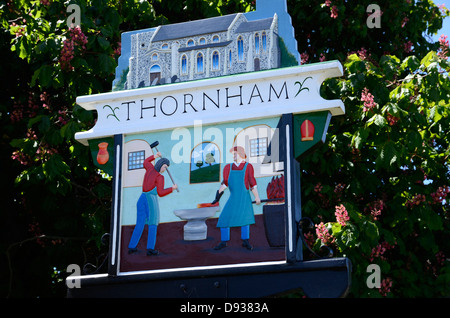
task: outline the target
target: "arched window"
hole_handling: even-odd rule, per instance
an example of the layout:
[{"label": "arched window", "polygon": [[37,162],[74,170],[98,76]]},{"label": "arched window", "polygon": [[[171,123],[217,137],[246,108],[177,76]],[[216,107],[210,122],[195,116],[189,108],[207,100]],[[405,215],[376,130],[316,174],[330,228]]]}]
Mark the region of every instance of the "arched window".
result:
[{"label": "arched window", "polygon": [[167,43],[165,43],[162,45],[162,49],[165,50],[169,49],[169,47]]},{"label": "arched window", "polygon": [[212,57],[212,69],[216,71],[219,70],[219,53],[216,51],[214,51]]},{"label": "arched window", "polygon": [[190,176],[190,184],[198,183],[215,182],[220,182],[220,162],[221,154],[219,148],[215,143],[206,141],[201,143],[192,149],[191,153]]},{"label": "arched window", "polygon": [[158,54],[156,53],[155,52],[152,56],[152,61],[157,61],[158,59]]},{"label": "arched window", "polygon": [[220,41],[220,39],[218,35],[215,35],[213,38],[213,43],[216,43]]},{"label": "arched window", "polygon": [[158,65],[153,65],[151,68],[150,72],[153,73],[161,72],[161,67]]},{"label": "arched window", "polygon": [[186,74],[188,73],[187,64],[187,59],[186,55],[183,55],[181,61],[181,68],[182,74]]},{"label": "arched window", "polygon": [[238,52],[238,60],[240,61],[244,61],[244,44],[242,36],[239,36],[237,40]]},{"label": "arched window", "polygon": [[229,57],[228,66],[230,69],[232,65],[232,52],[233,51],[229,50],[228,59]]},{"label": "arched window", "polygon": [[264,52],[267,51],[267,37],[266,32],[263,32],[262,35],[262,48]]},{"label": "arched window", "polygon": [[187,46],[189,47],[194,46],[194,42],[191,38],[189,41],[188,39]]},{"label": "arched window", "polygon": [[255,54],[259,54],[260,46],[260,38],[258,33],[256,33],[254,37],[255,50]]},{"label": "arched window", "polygon": [[206,39],[205,38],[201,38],[199,42],[199,44],[204,45],[202,44],[206,44]]},{"label": "arched window", "polygon": [[203,71],[203,55],[202,53],[198,53],[197,56],[197,71],[198,73],[202,73]]}]

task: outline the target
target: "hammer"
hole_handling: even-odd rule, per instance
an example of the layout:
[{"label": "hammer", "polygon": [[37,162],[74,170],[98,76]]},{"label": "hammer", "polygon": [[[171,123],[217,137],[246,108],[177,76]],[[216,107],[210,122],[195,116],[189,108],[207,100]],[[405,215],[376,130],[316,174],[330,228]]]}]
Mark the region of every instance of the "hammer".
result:
[{"label": "hammer", "polygon": [[[159,145],[159,141],[157,141],[153,142],[150,146],[153,150],[154,147],[158,153],[159,152],[157,146]],[[175,184],[174,180],[168,168],[166,170],[173,184]],[[179,190],[177,187],[177,192],[179,192]]]}]

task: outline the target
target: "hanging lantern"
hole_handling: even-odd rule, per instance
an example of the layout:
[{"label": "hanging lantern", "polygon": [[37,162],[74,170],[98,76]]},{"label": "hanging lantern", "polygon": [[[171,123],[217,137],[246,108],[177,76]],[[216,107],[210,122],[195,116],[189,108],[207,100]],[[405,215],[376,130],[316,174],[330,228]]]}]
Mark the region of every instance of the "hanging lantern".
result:
[{"label": "hanging lantern", "polygon": [[97,155],[97,162],[101,165],[103,165],[107,163],[109,159],[109,154],[107,150],[108,143],[104,142],[98,144],[99,150],[98,154]]},{"label": "hanging lantern", "polygon": [[314,137],[315,128],[312,122],[306,119],[302,124],[301,127],[301,140],[304,141],[311,141],[315,138]]}]

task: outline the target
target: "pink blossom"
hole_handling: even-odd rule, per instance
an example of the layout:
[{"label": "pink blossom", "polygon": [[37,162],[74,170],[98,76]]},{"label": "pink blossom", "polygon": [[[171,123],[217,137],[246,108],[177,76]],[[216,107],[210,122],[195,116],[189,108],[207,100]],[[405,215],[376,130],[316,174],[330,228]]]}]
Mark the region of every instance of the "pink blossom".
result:
[{"label": "pink blossom", "polygon": [[58,121],[61,125],[62,126],[63,126],[68,123],[68,118],[67,120],[68,115],[67,113],[67,109],[63,109],[65,110],[59,110],[58,112],[59,116],[58,117]]},{"label": "pink blossom", "polygon": [[344,190],[345,186],[345,184],[340,183],[336,185],[334,191],[336,193],[340,193]]},{"label": "pink blossom", "polygon": [[416,194],[412,199],[408,200],[407,201],[405,204],[408,208],[412,208],[416,205],[419,205],[421,202],[425,202],[426,198],[425,195],[420,194]]},{"label": "pink blossom", "polygon": [[363,47],[361,49],[357,51],[357,53],[361,60],[366,60],[369,56],[370,58],[370,55],[367,50]]},{"label": "pink blossom", "polygon": [[326,0],[325,3],[326,6],[330,7],[331,5],[331,1],[330,0]]},{"label": "pink blossom", "polygon": [[321,52],[319,59],[320,62],[322,62],[326,61],[326,58],[324,54],[322,53]]},{"label": "pink blossom", "polygon": [[309,59],[309,55],[305,52],[306,53],[303,53],[300,55],[301,59],[301,63],[302,65],[307,63]]},{"label": "pink blossom", "polygon": [[37,140],[37,137],[35,132],[34,132],[31,128],[27,130],[27,135],[26,135],[28,139],[33,140]]},{"label": "pink blossom", "polygon": [[446,258],[445,253],[444,255],[443,251],[440,251],[435,254],[435,255],[438,265],[443,266],[445,262]]},{"label": "pink blossom", "polygon": [[314,190],[316,193],[320,193],[321,192],[323,187],[319,181],[319,184],[318,182],[314,188]]},{"label": "pink blossom", "polygon": [[386,258],[387,257],[383,256],[385,252],[395,247],[395,243],[394,245],[391,245],[385,241],[373,248],[370,257],[370,261],[373,262],[375,258],[378,258],[382,260],[386,260]]},{"label": "pink blossom", "polygon": [[119,42],[117,43],[118,47],[114,50],[114,55],[118,55],[117,56],[121,55],[121,42]]},{"label": "pink blossom", "polygon": [[338,16],[338,8],[335,6],[334,5],[331,9],[331,13],[330,17],[336,19]]},{"label": "pink blossom", "polygon": [[381,210],[375,209],[373,210],[371,210],[371,215],[375,221],[376,220],[378,219],[378,218],[381,214]]},{"label": "pink blossom", "polygon": [[334,193],[336,194],[336,198],[339,203],[341,201],[341,197],[343,192],[345,188],[345,184],[340,183],[335,186]]},{"label": "pink blossom", "polygon": [[323,222],[319,223],[321,224],[316,225],[316,233],[318,237],[322,242],[324,244],[326,244],[334,242],[334,238],[329,232],[327,228]]},{"label": "pink blossom", "polygon": [[447,40],[448,36],[442,34],[439,39],[440,48],[438,52],[438,56],[442,59],[448,60],[449,48],[449,41]]},{"label": "pink blossom", "polygon": [[402,21],[402,24],[401,26],[403,29],[409,20],[409,18],[408,17],[404,17]]},{"label": "pink blossom", "polygon": [[40,96],[40,100],[44,102],[46,101],[48,97],[48,93],[47,92],[43,92]]},{"label": "pink blossom", "polygon": [[440,276],[439,275],[440,269],[445,263],[446,257],[442,250],[440,251],[435,254],[435,256],[436,262],[432,262],[432,260],[428,259],[425,266],[427,270],[431,270],[432,274],[436,277]]},{"label": "pink blossom", "polygon": [[43,143],[42,143],[36,152],[36,160],[44,162],[48,160],[50,157],[58,152],[56,149],[52,148],[50,148],[47,144]]},{"label": "pink blossom", "polygon": [[342,204],[340,205],[335,207],[335,213],[336,219],[339,224],[343,226],[345,226],[347,221],[349,221],[350,217],[349,219],[348,213],[344,205]]},{"label": "pink blossom", "polygon": [[370,211],[371,214],[374,218],[375,221],[380,214],[381,216],[381,211],[385,208],[385,204],[383,200],[376,200],[368,204],[368,207],[366,211],[367,213],[367,210]]},{"label": "pink blossom", "polygon": [[70,63],[74,56],[73,52],[74,50],[74,44],[72,40],[68,39],[66,39],[63,44],[63,48],[61,51],[60,63],[63,70],[72,70],[73,68]]},{"label": "pink blossom", "polygon": [[40,94],[40,101],[43,102],[42,107],[45,109],[49,110],[50,108],[48,104],[49,94],[46,92],[42,92],[44,93]]},{"label": "pink blossom", "polygon": [[310,232],[308,232],[304,234],[305,240],[308,246],[311,247],[314,245],[314,235]]},{"label": "pink blossom", "polygon": [[409,42],[403,44],[405,54],[406,53],[410,53],[412,50],[413,43],[411,41],[407,41]]},{"label": "pink blossom", "polygon": [[29,93],[28,101],[25,105],[16,101],[14,101],[13,105],[13,109],[10,114],[10,118],[11,122],[15,123],[20,121],[21,120],[25,117],[32,118],[36,116],[39,109],[39,105],[34,102],[34,98],[32,93]]},{"label": "pink blossom", "polygon": [[392,279],[388,277],[389,278],[386,278],[381,281],[379,290],[380,294],[384,297],[391,291],[392,283],[393,283]]},{"label": "pink blossom", "polygon": [[439,187],[434,193],[431,193],[432,201],[433,204],[438,204],[443,202],[447,195],[450,191],[450,189],[448,186],[444,185],[443,187]]},{"label": "pink blossom", "polygon": [[389,113],[387,115],[387,120],[390,126],[392,126],[396,125],[399,119],[400,118],[398,118],[394,116]]},{"label": "pink blossom", "polygon": [[10,115],[10,119],[12,123],[15,123],[20,121],[23,117],[23,106],[16,103],[13,106],[14,108]]},{"label": "pink blossom", "polygon": [[69,29],[69,37],[64,41],[60,59],[61,68],[68,71],[73,70],[73,68],[70,63],[74,56],[75,47],[77,46],[81,47],[82,50],[86,50],[86,45],[88,42],[87,38],[84,34],[79,26]]},{"label": "pink blossom", "polygon": [[20,164],[24,165],[28,165],[30,163],[31,159],[27,155],[20,151],[14,151],[12,154],[11,158],[20,162]]},{"label": "pink blossom", "polygon": [[369,92],[370,91],[366,88],[365,87],[361,95],[361,101],[365,102],[364,103],[363,111],[366,112],[370,110],[376,106],[376,104],[374,101],[374,96]]}]

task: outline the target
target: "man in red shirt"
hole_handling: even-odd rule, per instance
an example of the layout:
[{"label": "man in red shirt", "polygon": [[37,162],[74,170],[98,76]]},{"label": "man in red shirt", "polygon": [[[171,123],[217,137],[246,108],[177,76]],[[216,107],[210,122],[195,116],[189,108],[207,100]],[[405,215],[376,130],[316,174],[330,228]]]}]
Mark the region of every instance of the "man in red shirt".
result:
[{"label": "man in red shirt", "polygon": [[249,192],[251,191],[255,197],[256,204],[260,205],[261,201],[257,189],[256,178],[255,180],[253,166],[245,161],[246,157],[244,148],[237,146],[230,149],[233,154],[234,163],[226,165],[223,172],[223,181],[221,186],[218,191],[218,197],[220,197],[225,189],[229,188],[230,192],[230,196],[219,217],[217,225],[221,230],[221,242],[213,249],[220,250],[227,246],[227,242],[230,238],[230,227],[241,227],[241,238],[243,241],[242,246],[250,250],[253,249],[249,242],[250,232],[250,225],[255,223],[252,201]]},{"label": "man in red shirt", "polygon": [[157,227],[159,223],[160,212],[159,211],[158,196],[163,197],[173,192],[173,190],[177,189],[177,185],[175,184],[170,188],[164,188],[164,177],[162,174],[170,164],[169,160],[165,158],[159,159],[154,166],[151,162],[162,155],[158,152],[156,155],[148,157],[144,162],[144,167],[146,171],[143,181],[142,190],[143,191],[137,203],[137,212],[136,225],[129,243],[129,253],[133,253],[137,252],[137,245],[140,240],[145,224],[149,225],[148,226],[147,255],[157,255],[158,251],[155,248],[157,231]]}]

